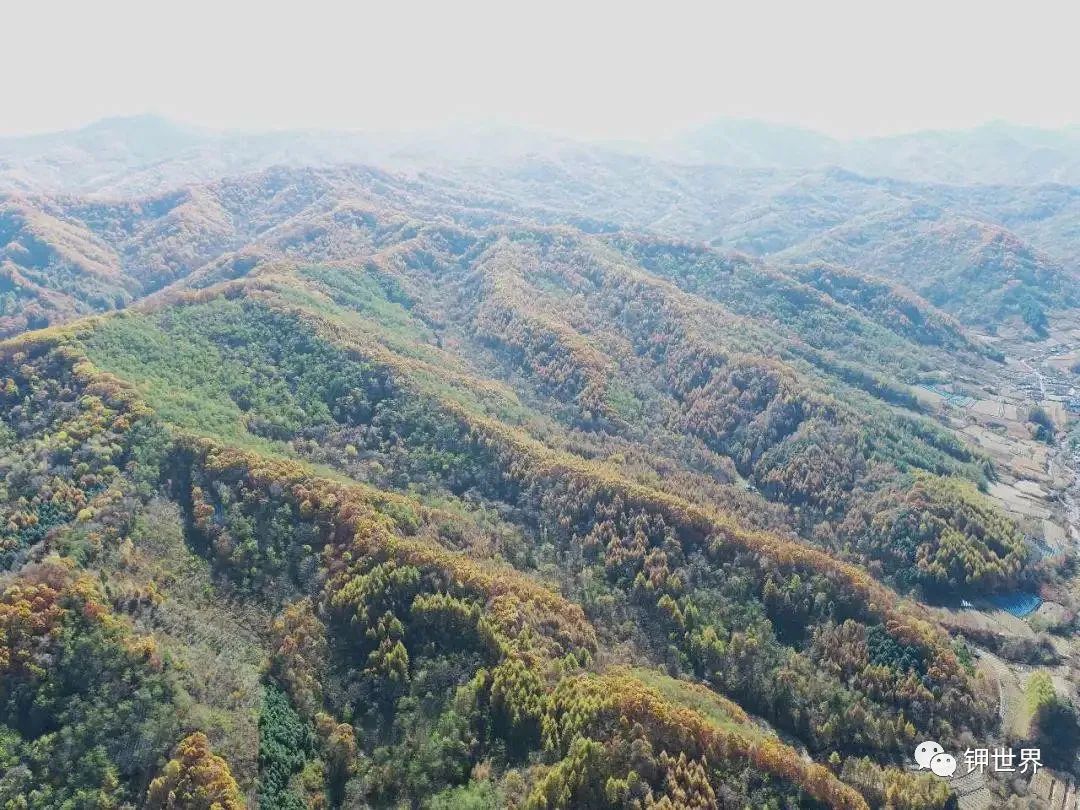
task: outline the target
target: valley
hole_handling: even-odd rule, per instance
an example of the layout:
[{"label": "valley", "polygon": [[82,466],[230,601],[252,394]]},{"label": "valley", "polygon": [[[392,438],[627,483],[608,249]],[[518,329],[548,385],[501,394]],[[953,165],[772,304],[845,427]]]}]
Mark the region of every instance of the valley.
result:
[{"label": "valley", "polygon": [[[986,398],[966,397],[957,408],[941,403],[945,418],[991,454],[998,466],[1009,473],[989,488],[989,492],[1004,510],[1013,515],[1045,555],[1069,558],[1077,553],[1078,531],[1076,499],[1080,484],[1074,438],[1077,416],[1075,409],[1076,377],[1068,372],[1080,343],[1080,325],[1068,317],[1041,342],[1011,339],[1006,335],[994,343],[1006,353],[1004,366],[994,383],[981,386]],[[1042,667],[1005,659],[975,644],[981,666],[997,684],[1002,727],[1014,736],[1025,736],[1031,712],[1025,697],[1035,671],[1049,671],[1056,689],[1067,693],[1075,688],[1080,653],[1075,637],[1042,637],[1052,645],[1058,663]],[[948,623],[977,632],[996,632],[1019,643],[1033,643],[1045,629],[1059,624],[1069,613],[1050,593],[1033,611],[1020,617],[992,601],[973,599],[963,607],[945,609]],[[1046,772],[1032,783],[1032,792],[1050,807],[1068,810],[1078,803],[1073,777]],[[984,780],[967,779],[971,784],[959,792],[961,807],[970,810],[997,806]],[[1043,407],[1054,427],[1054,442],[1048,446],[1033,437],[1022,416],[1035,407]],[[1075,594],[1080,585],[1074,573],[1068,573],[1059,584],[1061,594]]]}]

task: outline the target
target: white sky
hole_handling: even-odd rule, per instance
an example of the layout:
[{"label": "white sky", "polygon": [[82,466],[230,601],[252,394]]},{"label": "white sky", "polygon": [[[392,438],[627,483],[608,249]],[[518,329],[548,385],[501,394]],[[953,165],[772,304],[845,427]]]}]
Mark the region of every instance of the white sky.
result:
[{"label": "white sky", "polygon": [[892,0],[711,3],[637,2],[414,2],[410,0],[332,3],[304,0],[287,9],[274,2],[156,2],[8,0],[0,15],[0,46],[5,68],[0,134],[74,127],[104,116],[152,112],[213,127],[274,128],[396,129],[468,122],[520,124],[587,137],[652,137],[721,116],[749,117],[808,126],[844,136],[969,126],[995,119],[1046,126],[1080,124],[1080,46],[1080,3]]}]

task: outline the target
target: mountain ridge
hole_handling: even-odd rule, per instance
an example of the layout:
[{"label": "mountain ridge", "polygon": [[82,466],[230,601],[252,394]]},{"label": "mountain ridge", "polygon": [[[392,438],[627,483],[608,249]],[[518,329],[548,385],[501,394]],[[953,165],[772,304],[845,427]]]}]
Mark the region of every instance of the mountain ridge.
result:
[{"label": "mountain ridge", "polygon": [[[1050,728],[1042,707],[1021,718],[1014,670],[1061,676],[1046,702],[1068,730],[1069,635],[1076,619],[1068,550],[1054,532],[1067,496],[1066,412],[1049,364],[1028,378],[1020,359],[1068,345],[1078,317],[1069,289],[1068,191],[925,185],[832,169],[804,173],[697,167],[561,144],[555,153],[430,165],[275,166],[124,196],[147,176],[118,164],[98,193],[19,192],[0,201],[6,339],[0,342],[0,715],[1,799],[163,807],[198,781],[221,807],[510,807],[955,808],[951,783],[909,769],[912,748],[930,738],[955,751],[978,739],[1005,746]],[[992,599],[1039,593],[1057,612],[1052,636],[987,612]],[[198,157],[159,168],[161,177],[215,175],[222,163]],[[988,781],[981,789],[1004,802],[1027,787]],[[35,306],[53,321],[42,330],[26,316]],[[1027,318],[1021,293],[1040,306],[1043,319]],[[265,154],[255,150],[234,165],[256,166]]]}]

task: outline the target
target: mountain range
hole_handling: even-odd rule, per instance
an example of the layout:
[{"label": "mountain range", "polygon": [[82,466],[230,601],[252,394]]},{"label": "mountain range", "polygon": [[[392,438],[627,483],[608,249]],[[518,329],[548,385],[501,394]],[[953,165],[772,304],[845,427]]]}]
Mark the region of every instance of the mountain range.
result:
[{"label": "mountain range", "polygon": [[[1067,542],[1073,485],[1067,393],[1051,391],[1079,349],[1075,136],[995,125],[964,133],[844,142],[789,128],[730,121],[651,146],[580,144],[519,131],[408,137],[331,133],[222,133],[139,118],[108,120],[71,133],[0,139],[0,774],[0,797],[12,807],[819,808],[947,808],[1041,801],[1036,780],[981,779],[963,788],[910,767],[912,749],[929,738],[956,752],[976,742],[1025,745],[1077,737],[1075,554]],[[1039,619],[1001,618],[991,600],[1038,594]],[[1056,785],[1068,786],[1077,755],[1066,741],[1045,755]],[[1053,356],[1035,385],[1023,364]]]}]

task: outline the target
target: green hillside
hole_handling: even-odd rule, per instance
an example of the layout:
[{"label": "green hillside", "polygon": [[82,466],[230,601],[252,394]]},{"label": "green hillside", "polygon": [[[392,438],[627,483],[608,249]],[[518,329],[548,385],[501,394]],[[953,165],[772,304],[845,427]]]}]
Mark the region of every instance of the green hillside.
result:
[{"label": "green hillside", "polygon": [[[1008,417],[1000,387],[1025,374],[1010,346],[970,329],[1022,317],[1028,291],[1053,326],[1070,316],[1066,269],[999,229],[857,236],[849,219],[899,193],[886,183],[845,202],[807,176],[787,192],[788,217],[768,204],[775,176],[753,172],[737,200],[677,192],[686,206],[661,224],[614,180],[635,164],[650,182],[689,181],[683,168],[639,158],[578,157],[562,168],[504,174],[485,187],[486,168],[406,175],[360,166],[267,170],[135,199],[30,195],[1,207],[0,348],[0,806],[14,808],[418,808],[770,808],[957,808],[951,783],[909,769],[912,748],[930,738],[957,752],[977,741],[1014,742],[1003,718],[1014,683],[992,679],[993,667],[1054,659],[1067,679],[1073,563],[1036,512],[1005,511],[1041,484],[1036,461],[1064,478],[1064,405]],[[964,626],[955,606],[1037,592],[1059,607],[1051,641],[1039,625]],[[785,263],[683,238],[719,220]],[[982,247],[983,274],[954,262],[974,238]],[[566,190],[598,188],[607,194],[569,205]],[[713,166],[694,181],[715,191],[725,170]],[[1063,698],[1059,719],[1067,731],[1076,716]],[[732,220],[735,203],[763,217]],[[1028,789],[999,784],[995,797]],[[938,257],[917,265],[921,245]]]}]

